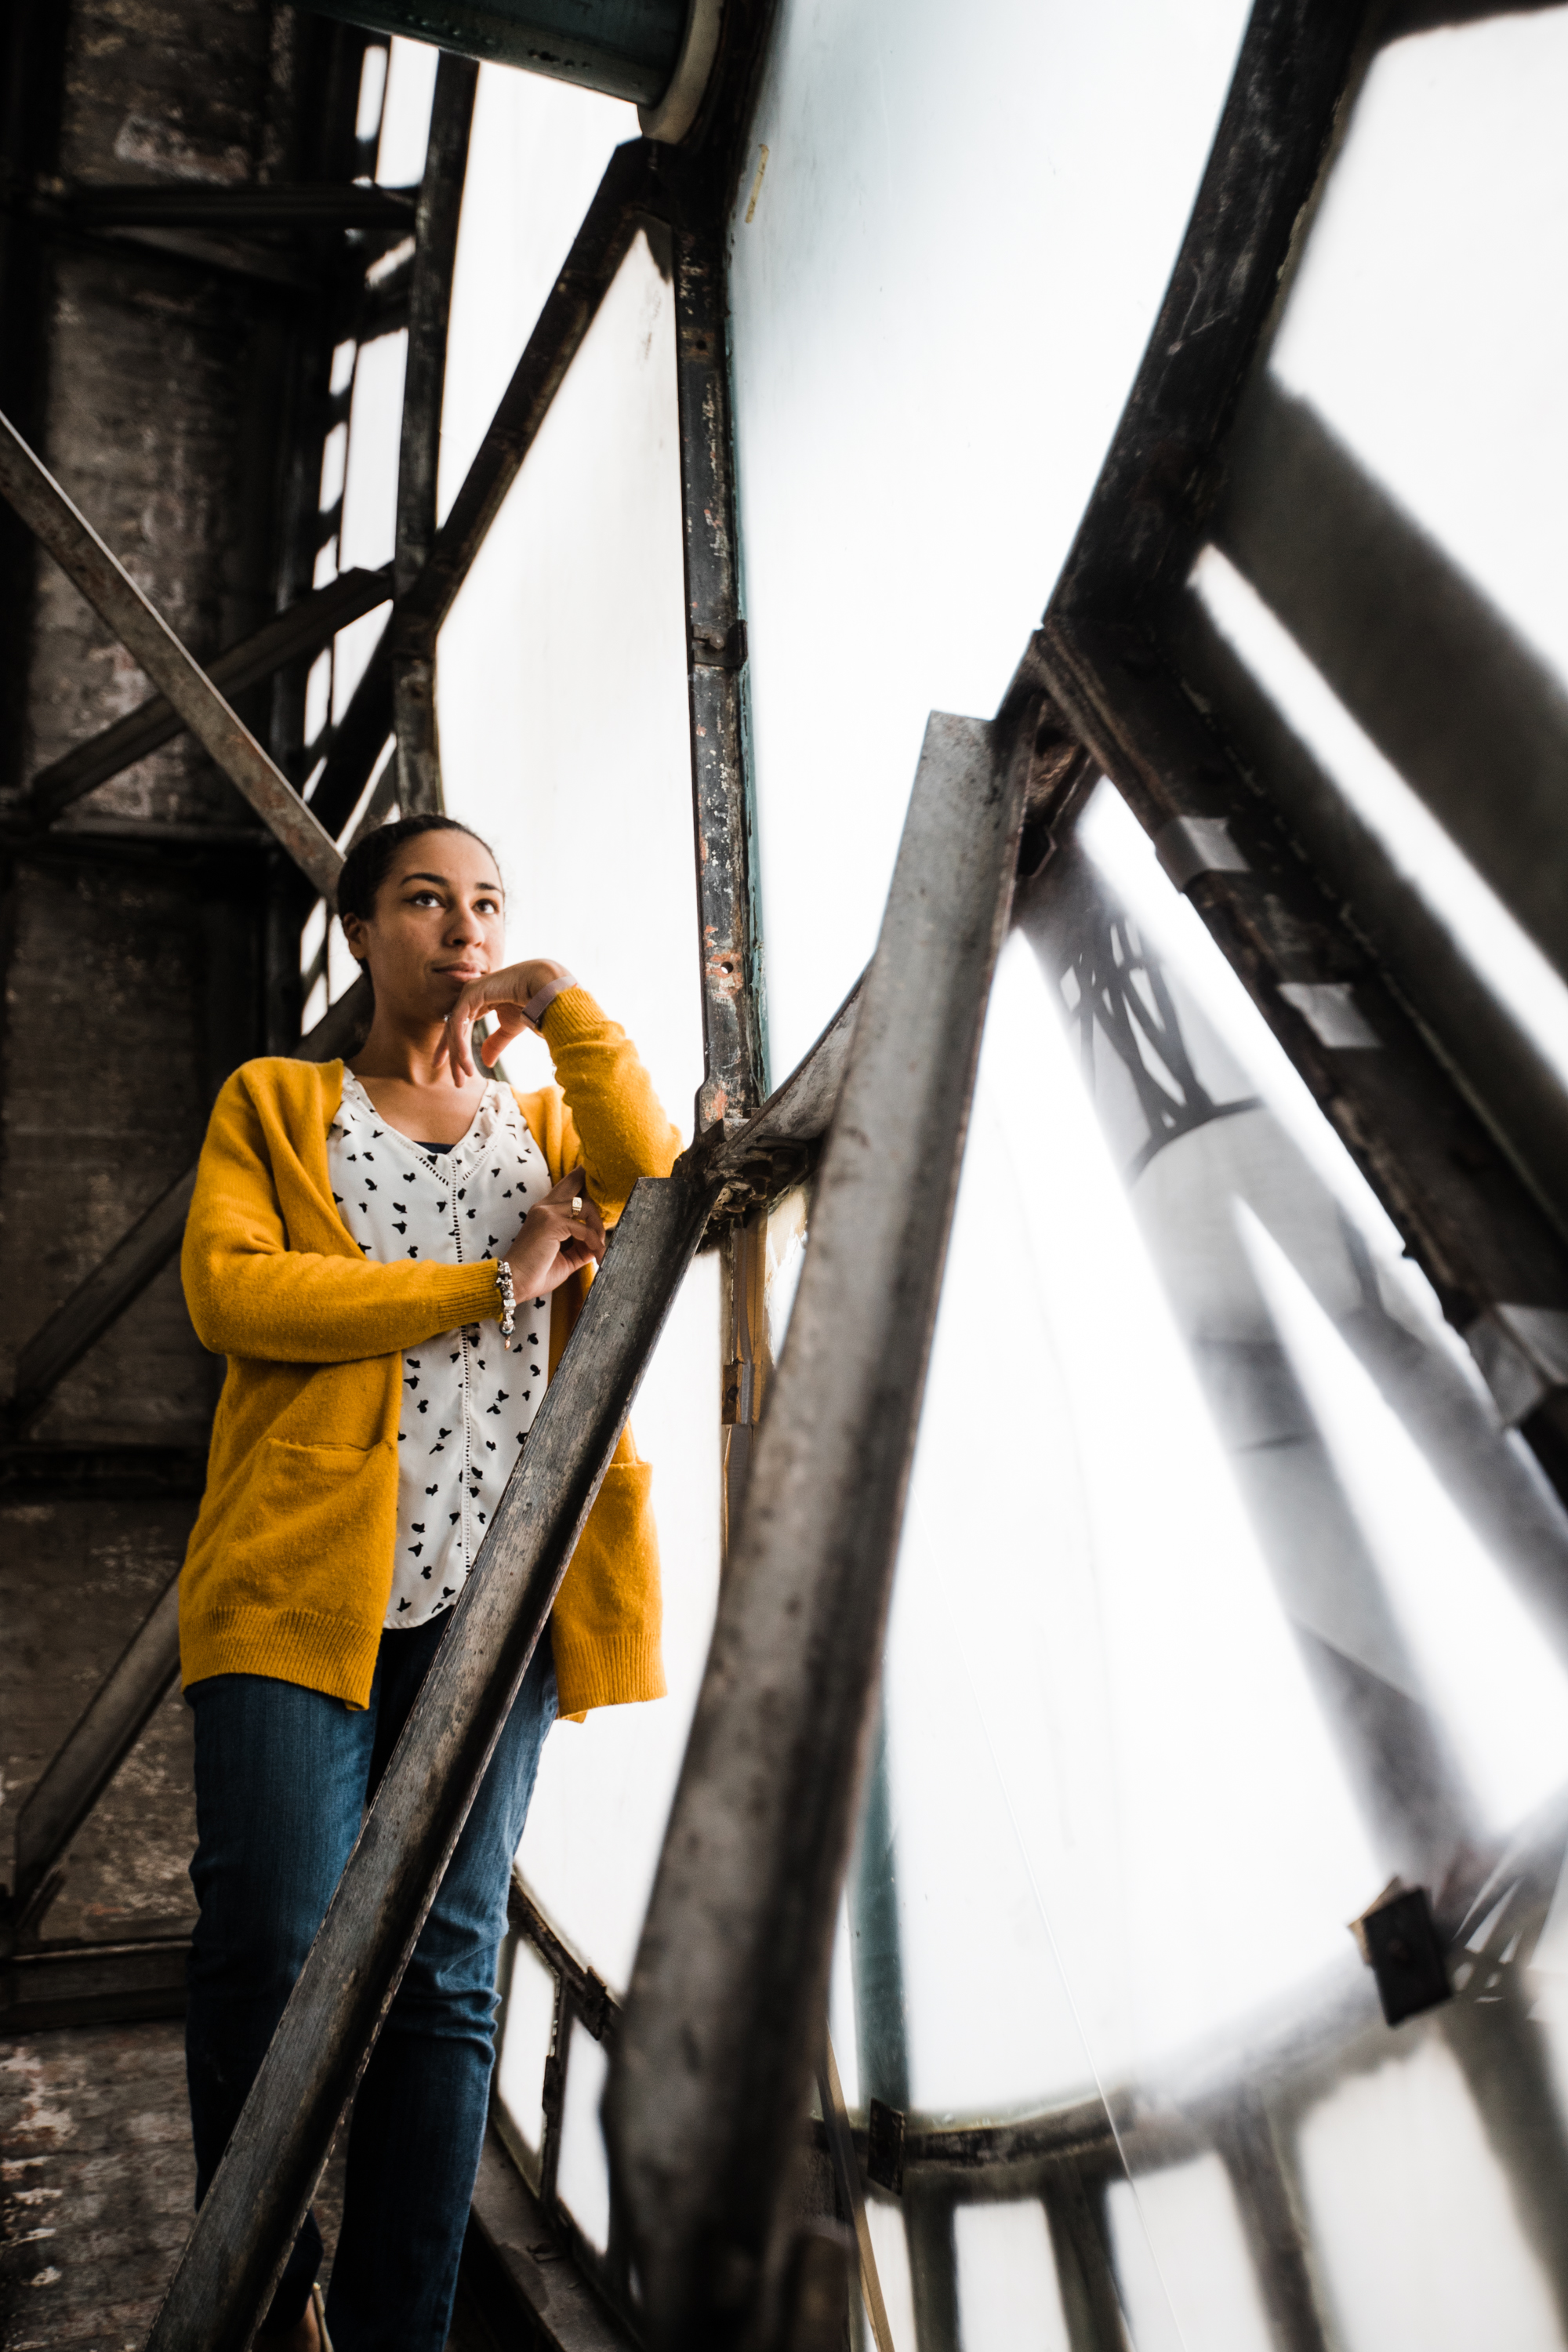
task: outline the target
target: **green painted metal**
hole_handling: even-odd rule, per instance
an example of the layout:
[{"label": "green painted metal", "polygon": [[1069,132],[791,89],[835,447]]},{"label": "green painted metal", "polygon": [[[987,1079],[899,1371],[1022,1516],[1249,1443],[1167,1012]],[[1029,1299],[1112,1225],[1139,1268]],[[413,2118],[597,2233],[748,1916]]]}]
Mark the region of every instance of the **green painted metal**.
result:
[{"label": "green painted metal", "polygon": [[689,12],[688,0],[315,0],[320,11],[367,28],[419,40],[481,60],[493,60],[591,89],[647,107],[653,107],[669,86],[679,57]]}]

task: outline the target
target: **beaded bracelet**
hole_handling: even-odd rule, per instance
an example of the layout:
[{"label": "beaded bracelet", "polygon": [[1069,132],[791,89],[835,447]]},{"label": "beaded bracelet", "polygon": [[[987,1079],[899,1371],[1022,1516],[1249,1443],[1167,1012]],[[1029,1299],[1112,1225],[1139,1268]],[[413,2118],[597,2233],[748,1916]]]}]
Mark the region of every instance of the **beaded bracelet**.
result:
[{"label": "beaded bracelet", "polygon": [[500,1300],[500,1329],[504,1349],[510,1349],[515,1322],[516,1300],[512,1271],[505,1258],[497,1262],[497,1286]]}]

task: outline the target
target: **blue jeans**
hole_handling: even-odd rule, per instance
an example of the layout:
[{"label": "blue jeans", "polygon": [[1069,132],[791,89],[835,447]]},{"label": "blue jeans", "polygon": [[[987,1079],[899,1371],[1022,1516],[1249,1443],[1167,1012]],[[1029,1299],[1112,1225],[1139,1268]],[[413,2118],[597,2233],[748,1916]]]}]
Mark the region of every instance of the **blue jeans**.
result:
[{"label": "blue jeans", "polygon": [[[357,2092],[348,2147],[344,2215],[331,2282],[327,2321],[337,2352],[442,2352],[488,2112],[498,1949],[507,1924],[507,1886],[557,1696],[548,1634],[539,1646]],[[384,1633],[366,1710],[286,1682],[247,1675],[218,1675],[192,1686],[199,1843],[190,1871],[199,1906],[190,1965],[185,2053],[201,2204],[384,1770],[450,1618],[449,1612],[421,1628]],[[323,2249],[313,2215],[305,2221],[265,2326],[280,2330],[301,2317]]]}]

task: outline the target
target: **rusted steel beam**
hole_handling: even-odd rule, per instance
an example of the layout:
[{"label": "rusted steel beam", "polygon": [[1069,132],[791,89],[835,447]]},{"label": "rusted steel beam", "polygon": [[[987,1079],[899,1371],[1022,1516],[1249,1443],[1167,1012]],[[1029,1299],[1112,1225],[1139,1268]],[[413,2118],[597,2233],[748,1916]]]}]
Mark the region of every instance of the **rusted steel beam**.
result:
[{"label": "rusted steel beam", "polygon": [[[238,692],[268,677],[289,662],[325,645],[341,629],[390,598],[393,586],[386,572],[354,569],[310,594],[216,657],[205,673],[213,685],[226,694]],[[184,722],[160,694],[37,772],[27,793],[30,808],[39,824],[48,824],[77,800],[184,731]]]},{"label": "rusted steel beam", "polygon": [[[668,1181],[638,1184],[534,1431],[500,1504],[462,1598],[279,2027],[148,2343],[149,2352],[245,2352],[291,2243],[345,2102],[372,2046],[528,1664],[653,1345],[713,1205],[748,1146],[744,1129],[721,1150],[719,1136],[689,1151]],[[752,1125],[775,1149],[819,1132],[823,1094],[805,1068]]]},{"label": "rusted steel beam", "polygon": [[45,194],[31,198],[32,208],[43,218],[65,218],[82,227],[143,226],[197,228],[379,230],[397,238],[414,228],[416,191],[348,181],[223,187],[191,183],[178,185],[83,184],[60,194]]},{"label": "rusted steel beam", "polygon": [[439,631],[637,231],[638,209],[655,186],[653,160],[658,151],[637,140],[616,149],[490,425],[434,543],[430,559],[399,606],[394,625],[394,651],[421,651]]},{"label": "rusted steel beam", "polygon": [[1052,600],[1054,612],[1125,613],[1179,584],[1188,562],[1207,484],[1206,466],[1231,417],[1245,371],[1258,348],[1301,219],[1327,161],[1339,109],[1367,47],[1363,36],[1376,11],[1370,0],[1257,0],[1172,278],[1119,426]]},{"label": "rusted steel beam", "polygon": [[671,226],[677,315],[678,383],[688,634],[688,671],[697,865],[705,1071],[697,1103],[697,1129],[747,1117],[768,1092],[759,917],[753,858],[754,813],[748,772],[745,715],[746,628],[740,604],[734,462],[725,333],[726,282],[722,227],[703,203],[691,211],[677,204]]},{"label": "rusted steel beam", "polygon": [[[405,600],[429,558],[436,532],[437,477],[450,299],[479,66],[468,58],[443,53],[437,67],[425,173],[419,196],[409,300],[409,333],[403,406],[396,509],[395,580],[398,600]],[[393,664],[393,700],[400,772],[400,806],[404,814],[439,813],[443,807],[436,697],[434,633],[423,649],[400,652]]]},{"label": "rusted steel beam", "polygon": [[775,2215],[821,2033],[833,1928],[876,1696],[882,1632],[991,977],[1010,906],[1033,724],[1014,739],[978,720],[931,718],[876,956],[864,982],[843,1087],[818,1180],[809,1249],[752,1478],[612,2069],[605,2112],[615,2192],[627,2221],[650,2342],[659,2348],[765,2340]]},{"label": "rusted steel beam", "polygon": [[260,815],[321,895],[331,896],[341,860],[335,845],[222,696],[8,420],[0,416],[0,492],[50,553],[222,770]]},{"label": "rusted steel beam", "polygon": [[518,1689],[671,1300],[697,1244],[711,1186],[710,1169],[691,1155],[668,1180],[637,1186],[533,1432],[498,1507],[475,1566],[293,1992],[148,2340],[148,2352],[246,2352],[308,2204],[341,2113],[368,2055]]},{"label": "rusted steel beam", "polygon": [[15,1935],[26,1932],[58,1886],[67,1849],[174,1679],[179,1666],[178,1576],[176,1572],[31,1790],[17,1816],[10,1925]]},{"label": "rusted steel beam", "polygon": [[[14,1391],[5,1409],[10,1430],[18,1434],[36,1418],[62,1378],[142,1293],[179,1250],[196,1172],[194,1164],[149,1208],[18,1353]],[[364,1025],[370,1011],[369,986],[362,975],[296,1048],[300,1058],[319,1062],[337,1058]]]}]

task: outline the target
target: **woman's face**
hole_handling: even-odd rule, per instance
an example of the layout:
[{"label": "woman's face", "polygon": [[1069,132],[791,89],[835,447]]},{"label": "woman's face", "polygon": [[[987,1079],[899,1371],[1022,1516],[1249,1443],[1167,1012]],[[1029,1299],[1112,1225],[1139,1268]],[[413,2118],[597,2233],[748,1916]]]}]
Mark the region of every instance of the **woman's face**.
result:
[{"label": "woman's face", "polygon": [[379,1009],[409,1021],[443,1022],[464,985],[499,968],[504,962],[505,922],[503,893],[489,850],[464,832],[442,831],[420,835],[402,845],[379,890],[371,921],[349,915],[342,925],[351,952],[368,965]]}]

